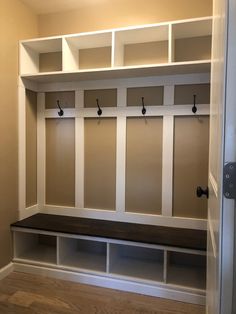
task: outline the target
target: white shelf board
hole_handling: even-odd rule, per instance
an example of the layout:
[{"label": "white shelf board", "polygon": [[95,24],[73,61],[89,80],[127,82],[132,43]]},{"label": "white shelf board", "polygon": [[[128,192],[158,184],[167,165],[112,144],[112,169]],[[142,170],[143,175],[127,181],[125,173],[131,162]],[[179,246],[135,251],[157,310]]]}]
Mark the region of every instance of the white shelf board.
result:
[{"label": "white shelf board", "polygon": [[61,259],[59,264],[62,266],[71,267],[81,269],[96,271],[102,272],[106,272],[106,256],[101,254],[90,253],[88,252],[74,251],[67,257],[63,257],[65,258]]},{"label": "white shelf board", "polygon": [[51,264],[56,264],[56,248],[52,246],[42,245],[43,244],[38,244],[38,245],[32,248],[30,248],[25,252],[15,257],[18,259],[22,259],[32,261],[43,262]]},{"label": "white shelf board", "polygon": [[38,53],[45,53],[62,51],[62,39],[60,38],[56,38],[54,39],[38,39],[21,42],[22,45]]},{"label": "white shelf board", "polygon": [[21,78],[40,83],[61,82],[83,81],[92,80],[108,79],[119,78],[129,78],[139,76],[171,75],[183,74],[200,73],[209,73],[211,66],[211,60],[200,60],[202,61],[184,62],[178,62],[158,64],[141,66],[128,66],[112,68],[107,68],[89,69],[70,72],[65,72],[61,71],[53,72],[30,74],[25,74],[21,75]]},{"label": "white shelf board", "polygon": [[109,272],[111,274],[116,274],[139,279],[143,279],[156,281],[163,282],[163,263],[155,261],[148,260],[148,261],[125,257],[116,257],[116,259],[114,260]]},{"label": "white shelf board", "polygon": [[206,289],[206,282],[205,269],[202,267],[191,266],[183,265],[175,265],[173,264],[168,266],[167,273],[167,283],[182,286],[190,287],[199,289],[204,290]]}]

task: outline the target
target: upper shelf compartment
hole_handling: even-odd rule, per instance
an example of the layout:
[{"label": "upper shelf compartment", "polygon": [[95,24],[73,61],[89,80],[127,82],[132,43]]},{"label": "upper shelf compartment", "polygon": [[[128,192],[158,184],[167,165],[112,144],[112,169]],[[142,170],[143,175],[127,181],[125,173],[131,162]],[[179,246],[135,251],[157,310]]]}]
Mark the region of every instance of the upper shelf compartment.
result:
[{"label": "upper shelf compartment", "polygon": [[97,33],[83,34],[67,37],[65,37],[63,44],[63,67],[64,71],[72,71],[90,69],[109,68],[111,67],[112,51],[112,32],[99,32]]},{"label": "upper shelf compartment", "polygon": [[211,60],[211,45],[212,23],[212,19],[203,19],[203,20],[181,23],[172,24],[172,39],[171,46],[172,44],[171,55],[171,62],[182,62],[202,60]]},{"label": "upper shelf compartment", "polygon": [[210,72],[212,17],[201,18],[134,27],[124,28],[56,37],[36,39],[24,41],[20,42],[20,73],[22,78],[39,82],[57,82],[106,79],[144,76],[186,74]]},{"label": "upper shelf compartment", "polygon": [[24,41],[20,43],[20,73],[23,74],[36,73],[47,72],[51,72],[62,71],[62,38],[50,38],[46,39],[36,39],[32,40]]},{"label": "upper shelf compartment", "polygon": [[164,25],[160,26],[155,26],[145,27],[128,30],[116,31],[115,34],[114,61],[114,67],[121,66],[129,66],[153,64],[160,64],[168,62],[168,25]]}]

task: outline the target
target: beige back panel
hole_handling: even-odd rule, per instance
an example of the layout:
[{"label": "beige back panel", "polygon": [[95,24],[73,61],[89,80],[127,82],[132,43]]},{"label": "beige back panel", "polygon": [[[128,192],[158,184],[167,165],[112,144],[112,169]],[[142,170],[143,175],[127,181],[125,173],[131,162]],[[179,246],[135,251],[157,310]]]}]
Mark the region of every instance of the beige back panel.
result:
[{"label": "beige back panel", "polygon": [[65,206],[75,206],[75,120],[71,118],[61,119],[46,119],[46,204]]},{"label": "beige back panel", "polygon": [[62,53],[60,52],[53,52],[51,53],[44,53],[40,54],[39,59],[39,72],[46,72],[57,71],[61,71],[62,69]]},{"label": "beige back panel", "polygon": [[37,93],[26,89],[26,208],[37,204]]},{"label": "beige back panel", "polygon": [[181,39],[177,39],[175,42],[175,60],[176,62],[187,61],[200,60],[204,60],[211,59],[211,36],[202,36],[204,37],[185,38]]},{"label": "beige back panel", "polygon": [[173,211],[173,215],[176,216],[196,218],[207,218],[207,201],[205,197],[197,198],[196,191],[197,186],[206,187],[208,180],[208,169],[209,123],[209,118],[205,116],[195,117],[188,116],[184,117],[176,117],[175,120],[174,155],[174,180]]},{"label": "beige back panel", "polygon": [[126,211],[140,213],[161,214],[162,196],[162,143],[163,123],[163,119],[159,117],[151,117],[147,118],[127,118],[127,139],[126,162]]},{"label": "beige back panel", "polygon": [[99,89],[97,90],[85,90],[84,93],[84,107],[87,108],[97,108],[96,98],[97,99],[99,100],[99,104],[101,107],[116,107],[117,105],[117,89]]},{"label": "beige back panel", "polygon": [[146,87],[128,88],[127,91],[127,106],[142,106],[142,97],[144,97],[144,100],[145,106],[152,106],[163,105],[163,94],[164,88],[161,86],[155,86],[153,87]]},{"label": "beige back panel", "polygon": [[58,99],[62,108],[74,108],[75,106],[75,92],[73,91],[64,91],[62,92],[46,92],[45,95],[45,108],[48,109],[54,109],[59,107],[57,105],[57,101]]},{"label": "beige back panel", "polygon": [[83,49],[79,50],[79,69],[85,69],[100,68],[111,67],[111,47],[101,47],[99,48],[95,48]]},{"label": "beige back panel", "polygon": [[95,208],[107,210],[115,210],[116,192],[116,118],[104,118],[100,119],[94,118],[85,118],[85,149],[84,156],[85,160],[84,175],[84,203],[86,208]]},{"label": "beige back panel", "polygon": [[193,104],[193,95],[196,95],[196,105],[199,104],[209,104],[210,102],[210,84],[194,84],[190,85],[176,85],[175,88],[174,104],[178,105],[189,104]]},{"label": "beige back panel", "polygon": [[144,43],[132,44],[128,44],[124,46],[124,64],[125,66],[132,65],[151,64],[168,62],[168,43],[167,41],[163,41],[161,42],[154,42]]}]

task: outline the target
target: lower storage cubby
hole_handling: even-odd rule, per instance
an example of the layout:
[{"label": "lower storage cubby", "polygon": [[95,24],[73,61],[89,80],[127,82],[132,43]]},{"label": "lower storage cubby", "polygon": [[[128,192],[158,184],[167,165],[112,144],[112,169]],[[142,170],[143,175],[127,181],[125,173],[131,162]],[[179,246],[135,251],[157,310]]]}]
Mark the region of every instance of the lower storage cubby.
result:
[{"label": "lower storage cubby", "polygon": [[114,274],[132,277],[139,279],[154,280],[152,281],[163,282],[163,251],[157,249],[153,249],[144,247],[139,247],[128,245],[110,244],[110,257],[109,272]]},{"label": "lower storage cubby", "polygon": [[15,232],[14,243],[15,241],[15,258],[18,259],[27,260],[31,261],[52,264],[57,264],[57,240],[56,236],[23,232]]},{"label": "lower storage cubby", "polygon": [[168,252],[167,265],[167,283],[177,285],[198,289],[205,290],[206,286],[206,255],[201,255],[184,253],[176,252]]},{"label": "lower storage cubby", "polygon": [[92,271],[106,272],[106,251],[107,253],[106,243],[97,241],[87,240],[81,239],[69,238],[59,237],[59,265],[73,268],[77,268]]}]

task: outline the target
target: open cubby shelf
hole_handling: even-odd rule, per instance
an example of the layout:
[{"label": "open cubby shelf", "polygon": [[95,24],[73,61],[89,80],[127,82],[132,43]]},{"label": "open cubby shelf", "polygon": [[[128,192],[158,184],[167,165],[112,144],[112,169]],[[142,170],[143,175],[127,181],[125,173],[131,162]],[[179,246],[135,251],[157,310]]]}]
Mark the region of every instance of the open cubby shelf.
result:
[{"label": "open cubby shelf", "polygon": [[[173,253],[174,248],[151,245],[136,242],[132,243],[119,240],[103,239],[103,242],[93,237],[86,240],[75,235],[71,235],[67,237],[58,233],[45,232],[38,230],[37,233],[33,233],[29,230],[23,229],[22,231],[13,227],[14,237],[14,262],[42,265],[46,264],[56,268],[60,268],[78,272],[94,273],[100,273],[110,277],[119,275],[119,277],[128,278],[135,281],[159,283],[187,288],[204,291],[205,287],[205,269],[203,264],[200,268],[194,260],[186,265],[180,262],[171,264],[164,258],[164,252],[167,252],[167,256]],[[183,250],[184,253],[179,253],[179,247],[177,254],[185,254],[186,256],[196,254],[197,258],[204,258],[204,251]],[[164,270],[167,266],[167,281],[165,284],[164,275]],[[58,239],[58,246],[52,244]]]},{"label": "open cubby shelf", "polygon": [[211,28],[212,21],[211,17],[204,17],[202,18],[141,26],[86,33],[56,37],[25,40],[20,42],[20,71],[21,77],[40,82],[84,80],[91,79],[106,79],[123,77],[160,75],[210,72],[211,40]]}]

